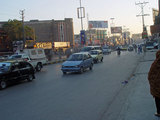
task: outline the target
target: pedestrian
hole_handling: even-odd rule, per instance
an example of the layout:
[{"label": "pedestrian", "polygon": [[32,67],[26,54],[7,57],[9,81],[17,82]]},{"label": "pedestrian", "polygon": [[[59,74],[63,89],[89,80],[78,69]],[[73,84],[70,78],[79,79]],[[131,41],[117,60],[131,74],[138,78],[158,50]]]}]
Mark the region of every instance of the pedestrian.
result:
[{"label": "pedestrian", "polygon": [[156,57],[156,58],[152,64],[150,70],[148,74],[148,78],[150,86],[150,92],[153,97],[154,97],[157,111],[155,114],[155,116],[156,116],[160,117],[160,49],[158,52],[157,50]]}]

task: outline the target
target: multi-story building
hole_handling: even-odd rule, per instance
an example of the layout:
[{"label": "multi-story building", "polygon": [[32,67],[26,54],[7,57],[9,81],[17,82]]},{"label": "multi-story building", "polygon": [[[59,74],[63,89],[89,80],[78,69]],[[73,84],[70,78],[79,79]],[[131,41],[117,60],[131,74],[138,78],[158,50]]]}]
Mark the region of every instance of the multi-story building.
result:
[{"label": "multi-story building", "polygon": [[51,43],[56,42],[70,42],[70,45],[74,45],[75,44],[74,41],[73,23],[73,19],[71,18],[65,18],[65,20],[47,20],[43,21],[35,20],[31,20],[27,22],[25,22],[25,25],[32,27],[35,33],[36,41],[37,42],[53,42]]},{"label": "multi-story building", "polygon": [[[54,42],[66,42],[68,47],[69,46],[74,46],[75,42],[74,43],[74,38],[73,23],[73,19],[71,18],[66,18],[63,20],[35,20],[25,21],[24,24],[31,27],[32,29],[33,27],[35,39],[36,44],[37,43],[48,43],[46,42],[53,44],[54,46]],[[7,22],[0,22],[0,27],[3,27],[1,26]],[[69,42],[71,44],[69,45],[68,44]]]}]

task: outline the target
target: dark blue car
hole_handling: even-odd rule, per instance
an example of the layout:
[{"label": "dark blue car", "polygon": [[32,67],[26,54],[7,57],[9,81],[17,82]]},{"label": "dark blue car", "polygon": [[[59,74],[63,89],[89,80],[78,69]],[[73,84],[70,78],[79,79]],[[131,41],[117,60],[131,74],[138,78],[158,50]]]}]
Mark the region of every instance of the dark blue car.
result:
[{"label": "dark blue car", "polygon": [[75,53],[70,56],[62,65],[61,71],[62,69],[63,74],[66,74],[68,72],[76,72],[83,73],[85,69],[90,68],[88,69],[92,70],[93,64],[93,59],[88,52],[82,52],[78,53]]}]

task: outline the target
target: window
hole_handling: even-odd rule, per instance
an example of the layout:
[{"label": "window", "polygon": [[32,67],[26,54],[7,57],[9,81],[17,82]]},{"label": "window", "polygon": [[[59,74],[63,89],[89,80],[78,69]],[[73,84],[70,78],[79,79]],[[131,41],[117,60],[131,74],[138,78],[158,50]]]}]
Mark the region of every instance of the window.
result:
[{"label": "window", "polygon": [[32,50],[31,53],[32,55],[36,55],[36,51],[34,50]]},{"label": "window", "polygon": [[38,50],[38,54],[43,54],[43,51],[42,50]]}]

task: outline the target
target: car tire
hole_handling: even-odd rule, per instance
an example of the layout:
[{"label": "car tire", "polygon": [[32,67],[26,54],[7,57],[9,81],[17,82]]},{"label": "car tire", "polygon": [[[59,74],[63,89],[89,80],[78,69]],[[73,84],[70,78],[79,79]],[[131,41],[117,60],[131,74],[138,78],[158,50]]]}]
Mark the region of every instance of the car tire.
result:
[{"label": "car tire", "polygon": [[0,82],[0,89],[5,89],[7,87],[7,83],[3,80],[1,81]]},{"label": "car tire", "polygon": [[36,71],[39,71],[37,72],[41,71],[42,66],[41,65],[39,62],[36,67]]},{"label": "car tire", "polygon": [[84,68],[82,66],[80,69],[80,73],[81,75],[84,71]]},{"label": "car tire", "polygon": [[92,65],[88,68],[91,70],[93,69],[93,64],[90,64]]},{"label": "car tire", "polygon": [[68,72],[63,72],[64,75],[68,74],[66,73]]},{"label": "car tire", "polygon": [[29,82],[33,81],[34,78],[33,75],[29,75],[27,81],[28,79],[28,83]]}]

